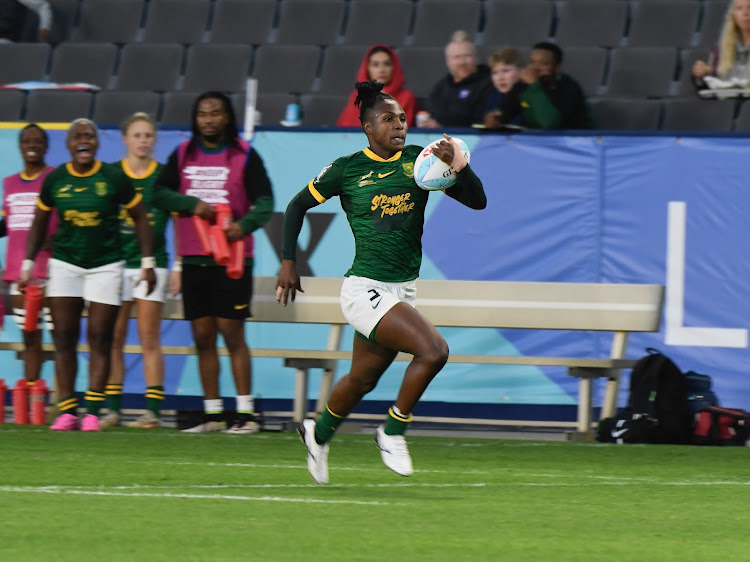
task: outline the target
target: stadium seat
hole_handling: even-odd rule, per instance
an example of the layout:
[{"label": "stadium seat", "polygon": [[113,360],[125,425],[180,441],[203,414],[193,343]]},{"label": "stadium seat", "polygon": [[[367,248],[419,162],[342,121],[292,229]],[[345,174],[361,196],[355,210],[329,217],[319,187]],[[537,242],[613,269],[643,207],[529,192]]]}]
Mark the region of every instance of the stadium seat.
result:
[{"label": "stadium seat", "polygon": [[599,47],[570,47],[564,51],[564,56],[562,65],[563,71],[575,79],[581,86],[587,96],[593,96],[597,94],[601,85],[604,75],[607,59],[607,50]]},{"label": "stadium seat", "polygon": [[8,84],[26,81],[37,81],[45,79],[47,72],[47,63],[51,49],[48,44],[40,43],[10,43],[8,44],[0,44],[0,81],[0,85]]},{"label": "stadium seat", "polygon": [[74,42],[107,42],[123,44],[133,41],[139,28],[144,7],[144,0],[84,0],[81,5],[80,12],[80,20],[76,31],[73,37]]},{"label": "stadium seat", "polygon": [[750,104],[748,104],[746,100],[740,102],[737,118],[734,125],[734,130],[740,132],[750,132]]},{"label": "stadium seat", "polygon": [[101,43],[97,44],[85,43],[63,43],[54,50],[49,80],[56,83],[67,83],[82,82],[96,85],[103,89],[107,88],[109,80],[113,73],[118,50],[114,43]]},{"label": "stadium seat", "polygon": [[707,47],[698,47],[690,49],[682,49],[680,53],[680,70],[678,90],[677,95],[681,97],[689,97],[694,98],[696,95],[696,91],[692,81],[692,66],[698,60],[708,61],[711,49]]},{"label": "stadium seat", "polygon": [[599,130],[639,130],[650,131],[659,129],[662,109],[662,104],[660,100],[603,98],[590,100],[590,109],[595,128]]},{"label": "stadium seat", "polygon": [[300,45],[296,46],[282,45],[265,45],[257,48],[252,76],[258,80],[258,88],[260,93],[300,93],[309,91],[313,80],[316,76],[320,54],[320,48],[312,45]]},{"label": "stadium seat", "polygon": [[[50,29],[48,42],[54,45],[69,40],[73,26],[78,14],[79,0],[48,0],[52,13],[52,28]],[[21,35],[23,42],[36,42],[37,40],[39,25],[39,18],[36,12],[32,10],[27,10],[27,14]]]},{"label": "stadium seat", "polygon": [[236,43],[259,45],[267,42],[270,31],[273,27],[276,9],[276,0],[218,0],[215,6],[210,38],[210,42],[223,44]]},{"label": "stadium seat", "polygon": [[348,45],[364,45],[368,46],[379,43],[395,47],[403,45],[409,32],[412,18],[414,3],[408,0],[380,0],[376,3],[369,0],[352,0],[349,7],[348,22],[343,36],[342,43]]},{"label": "stadium seat", "polygon": [[322,94],[331,94],[340,95],[347,94],[354,89],[358,68],[369,47],[356,45],[336,45],[327,48],[324,52],[324,57],[320,77],[318,91]]},{"label": "stadium seat", "polygon": [[344,95],[331,95],[307,94],[302,96],[301,101],[303,116],[303,125],[308,126],[335,126],[337,120],[344,108],[349,98]]},{"label": "stadium seat", "polygon": [[10,90],[0,90],[0,121],[20,121],[22,116],[26,95],[25,91],[21,90]]},{"label": "stadium seat", "polygon": [[248,45],[230,44],[226,45],[214,44],[196,44],[189,48],[188,52],[186,69],[182,89],[189,91],[201,91],[214,90],[230,92],[236,92],[244,90],[249,72],[252,53],[252,47]]},{"label": "stadium seat", "polygon": [[150,0],[147,18],[143,34],[143,41],[153,43],[170,43],[193,44],[201,41],[208,22],[210,0]]},{"label": "stadium seat", "polygon": [[678,99],[665,101],[664,119],[662,125],[662,130],[689,131],[731,131],[736,107],[736,100],[692,100]]},{"label": "stadium seat", "polygon": [[553,3],[548,0],[488,0],[485,6],[485,23],[481,43],[501,46],[510,45],[527,45],[544,39],[550,36],[553,22]]},{"label": "stadium seat", "polygon": [[179,126],[191,128],[191,114],[193,103],[200,93],[194,92],[177,92],[173,91],[164,93],[162,114],[160,120],[160,124],[164,125]]},{"label": "stadium seat", "polygon": [[697,30],[699,13],[699,2],[690,0],[640,0],[631,3],[631,13],[630,28],[627,40],[627,46],[660,47],[689,47]]},{"label": "stadium seat", "polygon": [[554,37],[555,41],[564,48],[575,46],[588,46],[611,47],[619,45],[622,39],[626,27],[628,2],[618,1],[586,0],[569,0],[559,4],[557,13],[558,17],[557,31]]},{"label": "stadium seat", "polygon": [[168,91],[174,89],[176,81],[180,73],[184,49],[182,45],[176,44],[150,44],[132,43],[123,47],[115,88],[116,90],[137,91],[141,90],[150,91]]},{"label": "stadium seat", "polygon": [[[285,117],[286,108],[288,104],[296,103],[296,99],[293,95],[281,93],[283,94],[259,94],[256,103],[256,110],[260,112],[260,124],[270,126],[278,126]],[[232,96],[239,123],[244,125],[245,105],[245,95],[244,94],[236,94]]]},{"label": "stadium seat", "polygon": [[676,71],[677,59],[677,51],[673,48],[641,47],[626,47],[613,50],[611,54],[609,75],[606,92],[606,97],[661,97],[670,95],[670,86]]},{"label": "stadium seat", "polygon": [[89,118],[90,116],[93,94],[81,91],[37,90],[29,93],[27,97],[27,110],[25,119],[30,122],[70,122],[78,118]]},{"label": "stadium seat", "polygon": [[406,86],[419,98],[425,97],[430,93],[434,86],[447,72],[444,47],[403,47],[397,50],[406,79]]},{"label": "stadium seat", "polygon": [[729,3],[729,0],[714,0],[710,1],[706,1],[702,3],[703,12],[701,20],[700,34],[698,46],[703,47],[712,47],[718,43],[719,38],[724,22]]},{"label": "stadium seat", "polygon": [[481,14],[481,6],[478,0],[422,0],[416,4],[417,8],[411,45],[425,47],[444,46],[449,42],[452,35],[456,30],[465,30],[472,39],[479,30],[479,26]]},{"label": "stadium seat", "polygon": [[330,45],[335,43],[340,33],[343,22],[345,4],[343,0],[283,0],[280,5],[280,13],[279,24],[276,39],[276,44],[315,45]]},{"label": "stadium seat", "polygon": [[100,125],[112,125],[118,127],[128,117],[136,112],[146,112],[156,120],[158,116],[160,97],[156,92],[140,92],[106,91],[97,94],[94,105],[93,120]]}]

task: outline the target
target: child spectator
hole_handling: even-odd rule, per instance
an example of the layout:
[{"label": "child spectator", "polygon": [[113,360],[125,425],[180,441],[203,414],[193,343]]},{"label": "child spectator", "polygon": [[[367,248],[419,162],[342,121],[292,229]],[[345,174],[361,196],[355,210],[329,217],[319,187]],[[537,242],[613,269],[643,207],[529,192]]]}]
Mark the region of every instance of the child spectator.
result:
[{"label": "child spectator", "polygon": [[[406,113],[408,126],[414,126],[416,116],[416,99],[413,93],[404,87],[406,80],[396,53],[388,46],[378,44],[369,48],[362,61],[357,74],[356,82],[365,82],[369,80],[375,80],[385,85],[383,91],[396,99]],[[357,95],[356,90],[351,93],[344,109],[338,119],[336,125],[340,127],[360,127],[359,113],[353,103]]]},{"label": "child spectator", "polygon": [[521,71],[520,80],[515,84],[504,98],[501,104],[499,121],[501,125],[513,123],[520,116],[522,126],[535,129],[589,129],[593,127],[583,90],[575,80],[561,71],[563,56],[561,48],[554,43],[540,42],[533,46],[528,66]]},{"label": "child spectator", "polygon": [[487,103],[485,117],[485,126],[488,128],[495,128],[499,126],[500,109],[503,99],[519,79],[522,65],[521,56],[517,49],[505,47],[492,54],[489,58],[489,64],[492,82],[495,87],[495,89],[489,97]]}]

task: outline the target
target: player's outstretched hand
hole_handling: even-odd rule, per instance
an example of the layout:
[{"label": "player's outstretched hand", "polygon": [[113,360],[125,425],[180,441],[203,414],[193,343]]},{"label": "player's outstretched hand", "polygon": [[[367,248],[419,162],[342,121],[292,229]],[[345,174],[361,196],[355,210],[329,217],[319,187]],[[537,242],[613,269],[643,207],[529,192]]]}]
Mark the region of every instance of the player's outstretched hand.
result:
[{"label": "player's outstretched hand", "polygon": [[296,265],[296,261],[283,259],[282,261],[277,280],[276,293],[276,300],[283,306],[287,306],[288,300],[295,301],[297,291],[305,293],[301,286],[300,279]]},{"label": "player's outstretched hand", "polygon": [[214,219],[216,214],[216,209],[210,204],[205,201],[199,200],[194,209],[193,214],[198,216],[202,219],[210,221]]}]

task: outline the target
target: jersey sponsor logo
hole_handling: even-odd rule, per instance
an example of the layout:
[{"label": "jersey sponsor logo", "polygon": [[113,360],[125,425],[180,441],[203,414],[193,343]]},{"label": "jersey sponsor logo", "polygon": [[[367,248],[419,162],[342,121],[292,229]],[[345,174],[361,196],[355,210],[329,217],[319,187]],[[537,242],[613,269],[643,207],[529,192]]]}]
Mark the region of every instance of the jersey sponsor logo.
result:
[{"label": "jersey sponsor logo", "polygon": [[182,173],[184,178],[190,182],[185,194],[197,197],[209,203],[228,203],[226,185],[229,179],[230,169],[224,166],[203,166],[193,165],[184,167]]},{"label": "jersey sponsor logo", "polygon": [[102,221],[99,217],[99,211],[84,212],[76,211],[78,210],[69,209],[64,212],[63,219],[78,227],[91,227],[98,226]]},{"label": "jersey sponsor logo", "polygon": [[74,188],[74,192],[79,193],[87,190],[89,188],[87,187],[81,187],[79,188]]},{"label": "jersey sponsor logo", "polygon": [[320,180],[328,171],[331,168],[332,164],[329,164],[323,168],[315,178],[313,183],[318,183]]},{"label": "jersey sponsor logo", "polygon": [[381,179],[382,179],[396,172],[394,170],[384,174],[382,173],[378,173],[378,178]]},{"label": "jersey sponsor logo", "polygon": [[108,190],[107,183],[105,182],[95,182],[95,190],[97,195],[99,196],[103,196],[107,195]]},{"label": "jersey sponsor logo", "polygon": [[30,229],[34,216],[36,208],[36,202],[38,195],[36,192],[19,192],[21,193],[9,194],[6,196],[5,207],[7,214],[7,224],[9,229],[18,230],[26,230]]},{"label": "jersey sponsor logo", "polygon": [[246,304],[237,304],[239,305],[234,305],[234,309],[237,310],[241,310],[246,308],[250,305]]},{"label": "jersey sponsor logo", "polygon": [[68,184],[58,189],[57,196],[59,198],[68,198],[74,196],[68,191],[72,188],[72,184]]},{"label": "jersey sponsor logo", "polygon": [[371,170],[368,174],[361,176],[360,180],[358,181],[358,185],[359,187],[363,187],[367,185],[371,185],[376,183],[375,181],[368,179],[373,176],[374,172]]},{"label": "jersey sponsor logo", "polygon": [[416,204],[411,199],[411,192],[392,195],[388,195],[382,193],[374,196],[371,201],[371,211],[380,211],[380,217],[390,216],[410,213]]}]

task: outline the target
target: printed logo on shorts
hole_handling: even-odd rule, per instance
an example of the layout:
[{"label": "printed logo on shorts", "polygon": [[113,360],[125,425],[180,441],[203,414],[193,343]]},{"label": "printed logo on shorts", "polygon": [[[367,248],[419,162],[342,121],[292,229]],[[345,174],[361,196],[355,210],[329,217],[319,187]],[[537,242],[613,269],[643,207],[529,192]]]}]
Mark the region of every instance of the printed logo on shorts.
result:
[{"label": "printed logo on shorts", "polygon": [[377,290],[373,289],[369,289],[367,292],[371,294],[370,299],[372,306],[373,309],[376,309],[379,305],[382,299],[382,296]]},{"label": "printed logo on shorts", "polygon": [[246,304],[241,304],[237,305],[234,305],[234,309],[237,310],[241,310],[248,307],[250,305]]}]

